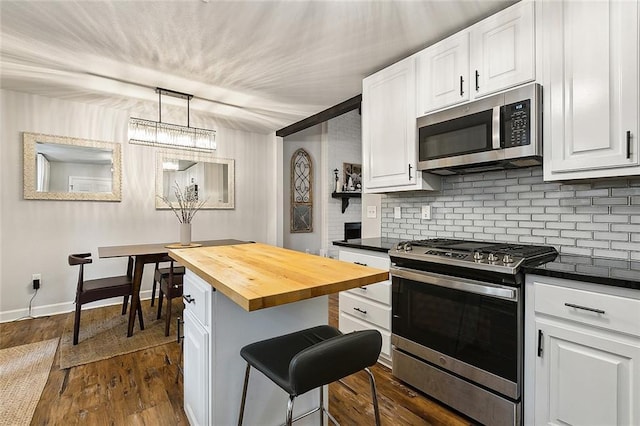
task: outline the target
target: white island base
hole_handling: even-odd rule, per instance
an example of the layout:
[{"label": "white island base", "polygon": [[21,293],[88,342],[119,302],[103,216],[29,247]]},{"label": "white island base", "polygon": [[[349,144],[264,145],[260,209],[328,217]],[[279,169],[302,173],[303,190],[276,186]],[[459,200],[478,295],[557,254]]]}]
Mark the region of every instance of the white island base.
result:
[{"label": "white island base", "polygon": [[[322,296],[269,308],[248,312],[192,272],[188,269],[185,276],[183,295],[193,302],[185,302],[184,321],[184,409],[191,425],[209,425],[222,426],[237,424],[246,364],[239,352],[242,347],[253,342],[323,324],[328,323],[328,296]],[[284,424],[288,398],[288,394],[256,370],[252,368],[250,377],[243,423],[250,426],[257,425],[263,426]],[[294,417],[315,408],[319,402],[319,390],[314,390],[294,400]],[[320,414],[315,413],[300,421],[296,425],[313,424],[317,426]],[[329,399],[325,397],[325,408]]]}]

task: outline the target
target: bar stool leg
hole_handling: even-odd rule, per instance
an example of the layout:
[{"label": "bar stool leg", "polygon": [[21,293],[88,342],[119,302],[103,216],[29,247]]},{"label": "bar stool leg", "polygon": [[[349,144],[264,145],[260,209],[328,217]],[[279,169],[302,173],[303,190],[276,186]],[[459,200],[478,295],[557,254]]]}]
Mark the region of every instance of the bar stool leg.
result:
[{"label": "bar stool leg", "polygon": [[238,426],[242,426],[243,421],[243,417],[246,399],[247,390],[249,378],[250,370],[251,366],[247,363],[246,371],[245,376],[243,390],[241,403],[238,424]]},{"label": "bar stool leg", "polygon": [[319,389],[320,395],[320,421],[320,426],[323,426],[324,410],[325,412],[324,405],[324,388],[322,385]]},{"label": "bar stool leg", "polygon": [[371,388],[372,400],[374,408],[375,420],[375,422],[376,426],[380,426],[380,419],[378,403],[375,382],[374,377],[369,368],[365,368],[364,370],[366,371],[369,376],[369,379]]},{"label": "bar stool leg", "polygon": [[290,426],[292,425],[293,413],[293,408],[295,395],[289,395],[289,399],[287,407],[286,426]]}]

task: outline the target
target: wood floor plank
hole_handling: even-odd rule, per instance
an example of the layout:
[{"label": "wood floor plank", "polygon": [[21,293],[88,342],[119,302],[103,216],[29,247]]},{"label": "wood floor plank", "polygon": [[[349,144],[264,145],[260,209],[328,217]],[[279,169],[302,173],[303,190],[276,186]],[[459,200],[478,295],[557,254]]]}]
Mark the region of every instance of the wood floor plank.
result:
[{"label": "wood floor plank", "polygon": [[[176,373],[180,358],[180,345],[174,342],[60,371],[57,353],[42,396],[33,418],[32,425],[189,425],[183,409],[183,386],[181,378],[176,384]],[[392,376],[390,369],[378,364],[371,368],[376,380],[382,425],[467,426],[475,423],[407,386]],[[329,386],[329,410],[338,421],[346,425],[371,425],[374,419],[368,376],[361,371]],[[68,314],[0,324],[0,348],[4,348],[60,337]],[[329,323],[338,327],[338,295],[330,295],[329,300]],[[284,413],[285,407],[277,408]]]}]

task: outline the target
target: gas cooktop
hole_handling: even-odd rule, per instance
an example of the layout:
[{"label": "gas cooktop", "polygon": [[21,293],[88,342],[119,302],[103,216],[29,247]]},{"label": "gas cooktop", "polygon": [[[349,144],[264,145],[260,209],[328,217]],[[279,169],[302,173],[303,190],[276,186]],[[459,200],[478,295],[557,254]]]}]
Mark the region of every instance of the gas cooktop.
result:
[{"label": "gas cooktop", "polygon": [[402,241],[389,251],[393,262],[394,258],[406,259],[416,262],[430,262],[512,274],[516,273],[523,264],[532,265],[538,265],[553,260],[558,254],[554,247],[548,246],[531,245],[508,243],[498,243],[438,238],[431,239],[408,241]]}]

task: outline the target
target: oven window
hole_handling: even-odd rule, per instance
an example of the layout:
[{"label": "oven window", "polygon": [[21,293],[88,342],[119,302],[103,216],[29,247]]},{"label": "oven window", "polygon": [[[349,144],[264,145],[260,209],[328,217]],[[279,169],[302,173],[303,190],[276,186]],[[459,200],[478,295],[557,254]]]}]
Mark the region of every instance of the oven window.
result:
[{"label": "oven window", "polygon": [[419,129],[419,161],[425,161],[440,158],[490,150],[492,146],[491,136],[492,132],[492,109],[482,112],[436,124],[423,127]]},{"label": "oven window", "polygon": [[445,354],[514,382],[517,380],[518,334],[518,312],[517,303],[504,300],[412,281],[404,279],[400,282],[403,288],[399,293],[394,293],[394,297],[400,296],[401,301],[394,301],[394,305],[399,311],[400,321],[394,321],[394,333],[432,349]]}]

